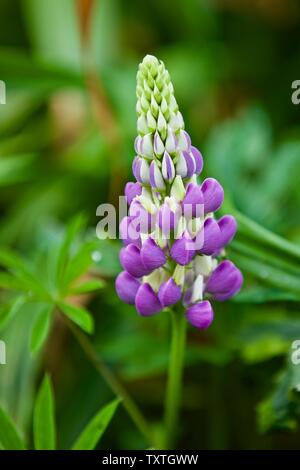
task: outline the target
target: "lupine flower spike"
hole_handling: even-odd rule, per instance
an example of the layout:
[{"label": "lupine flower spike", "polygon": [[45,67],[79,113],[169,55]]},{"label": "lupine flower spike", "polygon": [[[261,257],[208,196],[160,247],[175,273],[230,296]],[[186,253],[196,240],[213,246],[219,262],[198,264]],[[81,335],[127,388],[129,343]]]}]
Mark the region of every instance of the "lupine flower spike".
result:
[{"label": "lupine flower spike", "polygon": [[203,159],[199,150],[192,145],[190,136],[184,129],[184,122],[174,95],[174,91],[170,76],[163,63],[153,56],[147,55],[140,65],[137,75],[137,128],[138,134],[134,146],[136,155],[133,161],[133,174],[136,181],[127,183],[125,193],[130,213],[121,223],[120,232],[124,245],[120,254],[120,261],[124,271],[120,273],[116,280],[116,290],[121,300],[134,305],[141,316],[151,316],[179,302],[183,304],[187,321],[197,328],[206,330],[212,322],[214,316],[211,300],[224,301],[235,295],[242,288],[243,276],[237,267],[228,260],[224,260],[224,248],[233,238],[237,229],[236,221],[230,214],[218,219],[214,214],[222,204],[224,196],[223,188],[217,180],[209,177],[200,183],[199,178],[203,168]]}]

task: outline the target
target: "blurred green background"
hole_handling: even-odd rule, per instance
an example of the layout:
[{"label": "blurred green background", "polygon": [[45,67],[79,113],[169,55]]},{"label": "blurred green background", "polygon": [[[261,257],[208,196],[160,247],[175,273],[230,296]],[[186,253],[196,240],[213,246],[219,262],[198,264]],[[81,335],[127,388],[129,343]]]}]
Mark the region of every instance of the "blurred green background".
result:
[{"label": "blurred green background", "polygon": [[[119,270],[118,255],[119,241],[95,241],[96,207],[103,202],[117,203],[126,182],[131,176],[136,121],[135,112],[135,78],[138,64],[146,53],[154,54],[164,61],[171,74],[177,99],[193,142],[204,154],[205,174],[219,179],[226,189],[226,209],[240,212],[241,229],[228,254],[245,274],[245,287],[233,301],[215,305],[216,319],[207,333],[189,329],[178,447],[204,449],[299,448],[299,401],[300,366],[293,365],[290,358],[292,341],[300,338],[300,124],[300,107],[291,103],[291,83],[299,77],[300,44],[299,40],[300,6],[296,0],[153,0],[146,2],[135,0],[0,0],[0,79],[6,82],[8,104],[0,106],[0,261],[2,268],[0,279],[0,338],[7,343],[7,365],[0,365],[0,403],[11,417],[30,447],[32,443],[32,409],[39,384],[46,370],[51,374],[55,394],[58,448],[68,448],[94,413],[115,397],[81,349],[61,315],[53,312],[46,342],[36,355],[30,352],[30,336],[39,305],[29,299],[48,276],[72,217],[80,213],[84,215],[86,229],[72,238],[73,253],[84,252],[73,277],[100,279],[106,283],[100,290],[75,298],[75,303],[93,314],[96,330],[91,340],[99,354],[127,388],[159,434],[169,348],[169,319],[166,313],[151,319],[139,318],[134,309],[121,303],[114,292],[114,279]],[[100,443],[99,448],[145,448],[149,446],[121,405]],[[11,249],[18,254],[26,269],[7,259]],[[23,297],[24,285],[34,284]],[[252,221],[267,229],[261,232]],[[283,237],[273,241],[273,232]]]}]

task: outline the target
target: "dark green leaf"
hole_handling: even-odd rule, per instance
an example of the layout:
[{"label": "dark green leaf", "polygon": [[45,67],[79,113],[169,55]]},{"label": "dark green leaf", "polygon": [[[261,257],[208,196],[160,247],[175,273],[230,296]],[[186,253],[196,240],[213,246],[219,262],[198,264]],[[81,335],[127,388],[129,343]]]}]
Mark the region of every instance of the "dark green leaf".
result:
[{"label": "dark green leaf", "polygon": [[72,446],[72,450],[90,450],[94,449],[105,431],[108,425],[113,417],[120,402],[120,400],[116,399],[101,409],[91,420]]}]

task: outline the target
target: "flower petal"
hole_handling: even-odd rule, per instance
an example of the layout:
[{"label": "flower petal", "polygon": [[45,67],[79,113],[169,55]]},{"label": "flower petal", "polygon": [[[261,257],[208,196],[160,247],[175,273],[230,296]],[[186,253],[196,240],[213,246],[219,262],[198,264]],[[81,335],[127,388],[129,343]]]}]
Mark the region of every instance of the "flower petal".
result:
[{"label": "flower petal", "polygon": [[151,271],[160,267],[164,265],[166,261],[166,256],[164,252],[155,242],[152,238],[148,238],[142,246],[140,254],[141,254],[141,259],[144,266],[146,270]]},{"label": "flower petal", "polygon": [[135,305],[137,310],[140,315],[145,316],[150,316],[161,311],[163,307],[162,306],[157,296],[151,286],[147,283],[140,285],[135,298]]},{"label": "flower petal", "polygon": [[160,287],[158,293],[158,297],[163,307],[165,307],[176,304],[180,299],[181,297],[181,288],[175,282],[173,278],[170,278],[170,279],[163,283]]},{"label": "flower petal", "polygon": [[183,236],[178,239],[175,240],[171,248],[171,256],[174,261],[181,265],[186,265],[190,263],[194,256],[195,255],[194,244],[193,242],[187,233],[186,232]]},{"label": "flower petal", "polygon": [[133,244],[131,244],[121,249],[120,254],[120,262],[123,268],[130,273],[133,277],[139,278],[149,273],[149,272],[144,266],[141,259],[140,253],[140,249]]},{"label": "flower petal", "polygon": [[200,186],[192,183],[189,183],[187,187],[186,194],[184,198],[182,203],[183,207],[184,215],[188,217],[188,218],[193,217],[199,217],[203,216],[204,212],[204,198]]},{"label": "flower petal", "polygon": [[125,195],[127,202],[128,205],[130,205],[132,201],[136,196],[141,195],[142,191],[142,187],[141,187],[140,183],[136,182],[128,182],[125,187]]},{"label": "flower petal", "polygon": [[222,187],[216,179],[212,178],[208,178],[203,181],[201,187],[204,198],[204,207],[205,213],[213,212],[219,209],[223,201],[224,197],[224,192]]},{"label": "flower petal", "polygon": [[221,232],[219,228],[219,226],[215,219],[214,219],[210,217],[205,220],[204,225],[204,237],[203,244],[202,248],[199,249],[200,253],[206,255],[210,255],[214,253],[220,246],[220,242]]},{"label": "flower petal", "polygon": [[236,233],[237,229],[237,223],[234,217],[230,215],[226,215],[217,221],[221,232],[220,243],[220,248],[222,248],[230,242],[234,237]]},{"label": "flower petal", "polygon": [[203,168],[203,159],[202,155],[198,149],[196,147],[192,146],[191,147],[191,152],[194,158],[196,167],[195,172],[195,174],[199,175],[201,172]]},{"label": "flower petal", "polygon": [[135,304],[135,297],[138,290],[140,286],[140,281],[132,276],[128,272],[124,271],[117,276],[115,283],[116,292],[121,300],[128,304]]},{"label": "flower petal", "polygon": [[195,327],[199,329],[206,329],[210,326],[212,322],[214,317],[214,313],[211,305],[209,301],[203,301],[189,307],[186,312],[186,317],[189,322]]}]

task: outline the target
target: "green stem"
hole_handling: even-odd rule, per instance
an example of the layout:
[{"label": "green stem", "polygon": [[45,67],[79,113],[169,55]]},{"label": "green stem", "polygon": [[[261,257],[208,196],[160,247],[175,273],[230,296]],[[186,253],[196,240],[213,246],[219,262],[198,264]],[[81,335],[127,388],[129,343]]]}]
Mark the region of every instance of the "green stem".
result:
[{"label": "green stem", "polygon": [[66,320],[69,328],[78,342],[87,357],[114,393],[117,396],[122,399],[124,407],[141,433],[145,438],[148,444],[155,447],[154,440],[149,425],[138,407],[122,384],[106,365],[97,352],[87,337],[70,321]]},{"label": "green stem", "polygon": [[186,333],[186,327],[187,323],[182,311],[171,311],[172,319],[172,333],[170,359],[169,365],[167,386],[165,404],[165,434],[164,445],[167,449],[171,449],[175,445],[175,441],[178,427],[178,417],[180,409],[183,368],[184,362],[184,356]]}]

